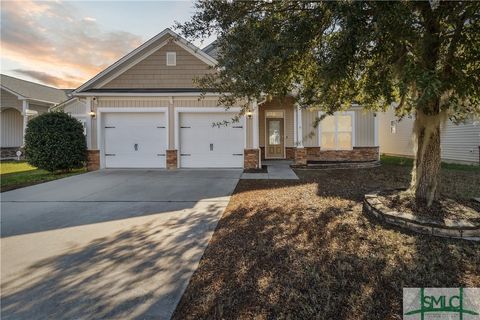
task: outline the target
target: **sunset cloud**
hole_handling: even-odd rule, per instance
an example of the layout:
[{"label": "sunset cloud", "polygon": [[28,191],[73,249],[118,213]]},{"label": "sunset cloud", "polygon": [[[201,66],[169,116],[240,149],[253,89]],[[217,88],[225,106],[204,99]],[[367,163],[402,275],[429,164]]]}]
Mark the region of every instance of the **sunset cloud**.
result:
[{"label": "sunset cloud", "polygon": [[73,4],[62,2],[3,1],[1,16],[1,37],[2,57],[14,61],[23,67],[13,70],[19,74],[26,75],[43,83],[57,87],[70,88],[76,87],[87,80],[131,50],[138,46],[142,41],[141,37],[125,31],[109,31],[101,27],[93,17],[75,17],[76,10]]}]

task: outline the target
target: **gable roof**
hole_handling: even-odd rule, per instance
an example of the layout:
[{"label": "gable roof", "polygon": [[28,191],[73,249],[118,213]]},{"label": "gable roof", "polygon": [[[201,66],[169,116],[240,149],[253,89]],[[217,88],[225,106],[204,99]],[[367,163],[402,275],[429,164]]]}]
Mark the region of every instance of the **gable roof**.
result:
[{"label": "gable roof", "polygon": [[217,59],[218,55],[218,52],[217,41],[215,40],[204,48],[201,50],[204,52],[215,59]]},{"label": "gable roof", "polygon": [[44,85],[8,76],[0,73],[0,84],[1,88],[15,95],[21,99],[26,99],[55,104],[59,103],[68,99],[68,97],[64,90],[58,89]]},{"label": "gable roof", "polygon": [[92,88],[94,85],[105,82],[105,79],[112,78],[117,76],[127,69],[151,55],[167,43],[169,40],[160,42],[160,40],[166,36],[170,36],[172,40],[178,45],[210,66],[218,65],[216,59],[209,55],[168,28],[167,28],[132,51],[99,73],[91,79],[76,89],[72,94],[74,95]]}]

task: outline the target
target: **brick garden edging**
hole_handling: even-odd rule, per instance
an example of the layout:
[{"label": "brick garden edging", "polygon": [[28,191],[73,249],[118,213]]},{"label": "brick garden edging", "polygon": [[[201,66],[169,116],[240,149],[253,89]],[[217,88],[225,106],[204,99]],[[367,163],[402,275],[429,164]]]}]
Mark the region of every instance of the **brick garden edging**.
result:
[{"label": "brick garden edging", "polygon": [[442,223],[422,217],[415,216],[410,214],[394,211],[386,207],[378,198],[378,193],[381,191],[376,191],[369,194],[366,194],[363,203],[363,212],[369,214],[386,223],[404,228],[415,232],[439,237],[458,238],[474,241],[480,241],[480,226],[464,220],[448,220],[444,223]]}]

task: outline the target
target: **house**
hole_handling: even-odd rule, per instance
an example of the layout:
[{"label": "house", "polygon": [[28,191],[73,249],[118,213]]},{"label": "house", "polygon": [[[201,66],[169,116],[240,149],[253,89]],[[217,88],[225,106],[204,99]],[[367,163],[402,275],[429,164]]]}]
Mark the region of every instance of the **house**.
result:
[{"label": "house", "polygon": [[0,79],[1,95],[0,109],[1,131],[1,158],[3,159],[16,157],[16,152],[20,149],[24,142],[24,136],[26,125],[29,119],[37,115],[47,112],[49,108],[67,99],[67,93],[63,90],[19,79],[2,74]]},{"label": "house", "polygon": [[[374,113],[362,111],[359,107],[327,117],[317,129],[312,126],[314,120],[319,115],[317,111],[299,109],[292,97],[250,102],[250,110],[236,122],[230,121],[239,113],[241,102],[227,110],[218,104],[218,93],[210,92],[201,97],[201,91],[194,83],[194,79],[213,71],[217,64],[215,43],[202,50],[190,43],[168,28],[131,52],[76,89],[72,94],[76,99],[59,107],[78,119],[85,119],[90,170],[101,168],[259,168],[262,159],[290,159],[300,165],[312,160],[329,161],[375,161],[379,158],[377,129],[378,123]],[[213,126],[213,123],[228,121],[227,125]]]},{"label": "house", "polygon": [[[479,164],[480,160],[479,150],[480,148],[480,121],[477,119],[470,119],[465,123],[457,125],[450,121],[447,121],[441,132],[441,161],[465,164]],[[380,152],[384,154],[402,156],[413,157],[414,144],[413,139],[412,132],[414,121],[414,117],[405,117],[402,119],[398,119],[395,114],[393,106],[383,113],[379,113],[379,136]]]}]

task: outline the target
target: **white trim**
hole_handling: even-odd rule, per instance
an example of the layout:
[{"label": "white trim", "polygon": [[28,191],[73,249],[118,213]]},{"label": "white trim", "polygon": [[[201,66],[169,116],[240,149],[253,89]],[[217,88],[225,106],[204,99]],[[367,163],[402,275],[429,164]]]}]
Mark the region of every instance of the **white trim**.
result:
[{"label": "white trim", "polygon": [[295,148],[298,144],[297,133],[297,113],[295,108],[293,113],[294,115],[294,136],[293,134],[294,142],[294,146]]},{"label": "white trim", "polygon": [[166,133],[165,137],[166,141],[166,147],[168,150],[169,142],[169,107],[155,107],[135,108],[129,107],[125,108],[117,107],[112,108],[108,107],[97,108],[97,117],[96,115],[97,123],[97,147],[100,152],[100,168],[105,168],[105,161],[104,138],[103,129],[102,123],[103,113],[165,113],[165,121]]},{"label": "white trim", "polygon": [[259,149],[259,109],[256,98],[254,99],[252,103],[253,112],[252,117],[252,122],[253,120],[252,127],[253,132],[252,135],[252,148],[255,149]]},{"label": "white trim", "polygon": [[[177,65],[176,60],[176,52],[172,51],[174,52],[166,52],[166,66],[175,66]],[[169,55],[171,58],[171,60],[173,60],[170,64],[169,61]]]},{"label": "white trim", "polygon": [[[264,137],[265,159],[285,159],[286,157],[286,128],[286,110],[282,109],[270,109],[268,110],[264,110],[265,114],[264,119],[265,122],[264,129],[265,132]],[[282,157],[278,158],[274,157],[267,157],[267,141],[268,133],[267,135],[268,130],[267,125],[267,121],[268,117],[267,116],[267,112],[282,112],[283,116],[282,115],[283,121],[283,127],[284,125],[283,132],[283,145],[284,145]],[[271,118],[275,119],[275,117],[270,117]]]},{"label": "white trim", "polygon": [[205,62],[212,66],[214,66],[218,64],[217,60],[205,53],[199,48],[190,43],[168,28],[167,28],[138,47],[102,71],[82,85],[76,89],[73,93],[75,94],[80,92],[84,90],[93,84],[102,77],[115,69],[146,48],[163,37],[168,34],[175,38],[179,42],[187,49],[186,50],[193,54],[203,61],[209,61]]},{"label": "white trim", "polygon": [[303,127],[302,112],[302,108],[297,104],[296,103],[295,113],[297,113],[297,128],[296,132],[297,138],[297,145],[294,147],[299,148],[304,148],[303,141]]},{"label": "white trim", "polygon": [[378,127],[379,122],[378,117],[379,119],[379,114],[377,112],[373,112],[374,120],[374,146],[378,146],[379,145],[378,136]]},{"label": "white trim", "polygon": [[[92,98],[87,96],[86,103],[85,113],[86,119],[85,123],[86,129],[87,149],[91,149],[92,145],[92,119],[89,113],[92,111]],[[98,131],[98,126],[97,128],[97,133]]]},{"label": "white trim", "polygon": [[[202,94],[199,92],[186,92],[180,93],[182,92],[176,93],[169,92],[161,93],[137,93],[127,92],[123,93],[115,92],[83,92],[81,93],[74,93],[73,95],[77,97],[86,97],[90,96],[103,97],[170,97],[172,96],[177,97],[181,96],[190,97],[200,97]],[[205,93],[205,96],[210,97],[217,97],[221,95],[220,93]]]},{"label": "white trim", "polygon": [[23,128],[22,137],[23,145],[25,145],[25,137],[26,129],[28,122],[28,114],[27,112],[29,107],[29,103],[27,100],[23,100],[22,103],[22,108],[23,124]]},{"label": "white trim", "polygon": [[[320,122],[317,129],[318,141],[318,145],[321,149],[326,150],[336,150],[334,151],[343,150],[353,150],[356,144],[355,129],[355,111],[338,111],[340,112],[335,112],[333,116],[335,117],[335,144],[336,148],[332,149],[323,148],[321,144],[322,124],[321,120]],[[338,149],[338,117],[337,117],[339,114],[344,115],[351,115],[352,119],[352,131],[351,135],[352,139],[352,148],[350,149]],[[325,113],[321,111],[318,112],[318,117],[322,117],[320,116]]]}]

